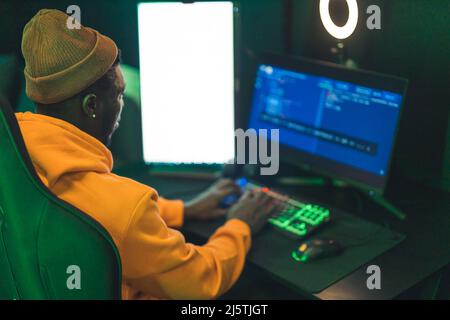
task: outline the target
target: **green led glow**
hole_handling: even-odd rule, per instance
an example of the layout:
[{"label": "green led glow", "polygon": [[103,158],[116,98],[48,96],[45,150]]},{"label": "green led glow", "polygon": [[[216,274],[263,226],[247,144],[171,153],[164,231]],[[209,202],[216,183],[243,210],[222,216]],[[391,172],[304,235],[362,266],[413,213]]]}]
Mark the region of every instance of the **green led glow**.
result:
[{"label": "green led glow", "polygon": [[269,219],[269,223],[280,229],[297,235],[302,237],[306,235],[312,227],[318,226],[329,219],[329,210],[318,205],[306,204],[299,204],[301,205],[296,204],[288,207],[277,215]]},{"label": "green led glow", "polygon": [[293,251],[291,255],[294,260],[298,262],[306,262],[308,258],[304,255],[300,256],[298,255],[297,251]]},{"label": "green led glow", "polygon": [[293,259],[299,262],[301,261],[300,259],[302,258],[298,257],[297,252],[295,251],[293,251],[291,255]]},{"label": "green led glow", "polygon": [[126,84],[125,96],[126,96],[132,99],[138,105],[140,105],[140,89],[139,70],[136,68],[132,66],[128,65],[122,63],[120,67],[122,71]]}]

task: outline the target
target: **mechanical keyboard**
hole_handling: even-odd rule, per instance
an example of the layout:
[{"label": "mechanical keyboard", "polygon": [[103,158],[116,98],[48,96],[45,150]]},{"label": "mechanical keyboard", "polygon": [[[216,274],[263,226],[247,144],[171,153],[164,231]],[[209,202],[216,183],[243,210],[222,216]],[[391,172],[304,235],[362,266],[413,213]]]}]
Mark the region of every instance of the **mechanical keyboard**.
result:
[{"label": "mechanical keyboard", "polygon": [[[274,214],[268,221],[274,228],[284,233],[299,239],[302,239],[307,237],[313,232],[325,224],[330,220],[330,210],[316,204],[303,202],[289,198],[269,189],[247,181],[244,177],[235,181],[237,182],[243,192],[254,189],[262,189],[272,197],[283,201],[285,205],[283,210]],[[225,198],[222,202],[223,207],[229,206],[238,200],[238,196],[232,195]]]}]

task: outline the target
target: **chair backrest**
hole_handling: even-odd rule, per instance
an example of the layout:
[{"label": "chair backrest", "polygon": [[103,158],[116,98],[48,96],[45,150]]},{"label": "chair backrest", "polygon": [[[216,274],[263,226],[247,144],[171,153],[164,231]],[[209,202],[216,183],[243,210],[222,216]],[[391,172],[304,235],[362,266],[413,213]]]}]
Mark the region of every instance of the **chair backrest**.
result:
[{"label": "chair backrest", "polygon": [[121,299],[121,271],[120,256],[111,237],[103,227],[89,216],[53,195],[42,183],[36,173],[27,152],[14,114],[9,106],[0,100],[0,299]]}]

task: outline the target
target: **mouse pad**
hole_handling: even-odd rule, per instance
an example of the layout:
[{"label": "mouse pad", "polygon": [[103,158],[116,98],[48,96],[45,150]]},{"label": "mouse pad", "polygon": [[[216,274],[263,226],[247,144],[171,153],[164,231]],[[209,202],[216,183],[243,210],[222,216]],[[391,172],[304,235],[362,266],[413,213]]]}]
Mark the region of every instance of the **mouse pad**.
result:
[{"label": "mouse pad", "polygon": [[309,238],[335,239],[346,248],[341,254],[316,260],[312,260],[304,263],[294,261],[291,257],[291,252],[302,242],[297,240],[286,242],[286,236],[274,230],[262,233],[256,236],[248,258],[260,267],[266,270],[290,284],[310,293],[318,293],[331,285],[401,242],[405,237],[384,227],[335,210],[332,221],[314,234]]}]

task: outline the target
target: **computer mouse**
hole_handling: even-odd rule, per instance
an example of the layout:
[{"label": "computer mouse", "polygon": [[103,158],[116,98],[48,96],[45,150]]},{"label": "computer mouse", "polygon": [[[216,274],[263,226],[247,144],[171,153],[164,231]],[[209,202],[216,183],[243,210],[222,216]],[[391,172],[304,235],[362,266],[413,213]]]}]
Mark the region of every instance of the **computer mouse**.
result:
[{"label": "computer mouse", "polygon": [[317,239],[313,239],[305,242],[300,245],[292,254],[292,256],[296,261],[305,262],[316,260],[323,258],[334,256],[340,254],[344,249],[341,244],[334,240]]}]

